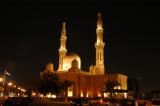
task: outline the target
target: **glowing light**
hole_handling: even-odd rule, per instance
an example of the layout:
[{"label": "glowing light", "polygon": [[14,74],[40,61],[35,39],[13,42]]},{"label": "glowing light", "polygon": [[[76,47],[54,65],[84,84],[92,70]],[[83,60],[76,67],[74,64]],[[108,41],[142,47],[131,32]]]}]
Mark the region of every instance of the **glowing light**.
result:
[{"label": "glowing light", "polygon": [[56,98],[56,95],[53,94],[53,95],[50,93],[45,96],[48,98]]},{"label": "glowing light", "polygon": [[40,94],[40,97],[43,98],[43,94]]},{"label": "glowing light", "polygon": [[127,98],[127,93],[124,93],[124,97]]},{"label": "glowing light", "polygon": [[35,92],[32,92],[32,95],[33,97],[37,95],[36,94]]},{"label": "glowing light", "polygon": [[56,98],[56,95],[52,95],[51,98]]},{"label": "glowing light", "polygon": [[14,97],[14,93],[12,92],[10,92],[9,95],[9,97]]},{"label": "glowing light", "polygon": [[8,86],[12,86],[13,84],[14,83],[10,82],[9,81]]},{"label": "glowing light", "polygon": [[51,94],[49,94],[45,96],[48,98],[51,98]]},{"label": "glowing light", "polygon": [[64,63],[63,66],[63,70],[68,70],[71,66],[69,62],[68,63]]},{"label": "glowing light", "polygon": [[104,97],[108,97],[107,93],[104,93]]},{"label": "glowing light", "polygon": [[66,50],[66,48],[65,47],[61,47],[60,50],[63,51],[61,50]]},{"label": "glowing light", "polygon": [[83,93],[82,91],[80,96],[83,97]]},{"label": "glowing light", "polygon": [[73,96],[73,92],[72,91],[68,91],[68,97],[72,97]]},{"label": "glowing light", "polygon": [[117,85],[119,86],[115,86],[114,89],[116,89],[120,90],[121,88],[121,86]]},{"label": "glowing light", "polygon": [[23,92],[26,92],[26,90],[21,88],[20,90]]},{"label": "glowing light", "polygon": [[102,101],[104,100],[100,99],[100,103],[104,102]]},{"label": "glowing light", "polygon": [[103,30],[104,29],[100,26],[99,25],[97,29],[99,30]]},{"label": "glowing light", "polygon": [[3,78],[0,78],[0,82],[4,81],[3,80]]},{"label": "glowing light", "polygon": [[15,85],[12,87],[16,88],[18,86]]},{"label": "glowing light", "polygon": [[72,86],[68,88],[68,97],[72,97],[73,95],[73,86]]},{"label": "glowing light", "polygon": [[101,93],[98,93],[98,97],[101,97]]},{"label": "glowing light", "polygon": [[88,98],[89,97],[88,92],[86,96]]},{"label": "glowing light", "polygon": [[81,69],[81,62],[80,57],[76,54],[72,53],[74,54],[70,54],[64,57],[63,62],[63,66],[62,67],[63,71],[67,71],[70,67],[71,69],[72,63],[72,61],[76,59],[78,62],[78,68]]},{"label": "glowing light", "polygon": [[118,86],[119,91],[121,88],[121,86]]},{"label": "glowing light", "polygon": [[97,45],[99,45],[100,41],[101,40],[97,39]]}]

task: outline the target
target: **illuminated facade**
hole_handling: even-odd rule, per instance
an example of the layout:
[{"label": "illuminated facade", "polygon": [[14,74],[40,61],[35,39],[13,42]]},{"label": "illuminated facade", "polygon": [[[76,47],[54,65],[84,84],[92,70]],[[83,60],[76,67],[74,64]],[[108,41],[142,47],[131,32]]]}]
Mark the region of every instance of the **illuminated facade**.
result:
[{"label": "illuminated facade", "polygon": [[[66,30],[65,23],[62,24],[62,28],[60,41],[59,56],[59,67],[57,71],[58,76],[62,79],[72,80],[74,82],[72,86],[68,88],[68,97],[89,97],[93,98],[94,97],[98,97],[102,96],[102,89],[104,88],[104,84],[105,84],[107,80],[114,81],[118,81],[121,85],[121,87],[118,87],[118,89],[127,90],[127,76],[120,74],[107,74],[105,73],[104,60],[104,50],[105,44],[103,41],[103,29],[102,18],[100,13],[98,13],[97,28],[96,30],[97,38],[95,45],[96,53],[95,59],[96,57],[95,64],[96,65],[91,65],[89,68],[88,72],[81,70],[81,60],[79,56],[77,54],[73,53],[67,53],[66,42],[67,39],[66,34]],[[53,68],[51,64],[49,65],[48,66],[48,70],[52,70]],[[108,94],[103,94],[103,96],[107,95]]]}]

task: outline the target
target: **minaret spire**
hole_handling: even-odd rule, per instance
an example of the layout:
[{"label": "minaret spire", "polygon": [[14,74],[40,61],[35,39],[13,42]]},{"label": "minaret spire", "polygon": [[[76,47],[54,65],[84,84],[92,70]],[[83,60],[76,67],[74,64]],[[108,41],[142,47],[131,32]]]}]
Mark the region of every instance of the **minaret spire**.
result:
[{"label": "minaret spire", "polygon": [[98,13],[98,17],[97,24],[97,29],[102,29],[102,23],[103,25],[102,20],[101,13]]},{"label": "minaret spire", "polygon": [[66,45],[66,39],[67,41],[66,32],[66,24],[64,21],[62,24],[61,36],[60,41],[59,57],[59,67],[58,71],[62,71],[63,61],[64,56],[65,57],[67,52]]},{"label": "minaret spire", "polygon": [[66,23],[64,21],[62,24],[61,37],[66,37]]},{"label": "minaret spire", "polygon": [[104,70],[105,72],[104,61],[104,49],[105,43],[103,41],[103,29],[101,13],[98,13],[97,26],[96,32],[97,36],[97,40],[95,44],[96,52],[96,73],[94,74],[104,74],[105,73]]}]

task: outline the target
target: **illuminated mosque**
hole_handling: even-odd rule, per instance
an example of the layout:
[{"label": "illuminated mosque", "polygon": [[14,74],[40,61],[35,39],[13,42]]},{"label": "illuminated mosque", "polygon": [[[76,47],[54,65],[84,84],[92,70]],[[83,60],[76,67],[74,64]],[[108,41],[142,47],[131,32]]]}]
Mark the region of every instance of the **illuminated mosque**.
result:
[{"label": "illuminated mosque", "polygon": [[[73,82],[72,86],[68,88],[68,94],[67,92],[68,97],[90,97],[90,98],[103,96],[107,96],[107,94],[103,93],[102,95],[102,90],[104,87],[107,80],[111,81],[115,81],[119,82],[121,86],[120,87],[119,89],[123,90],[127,90],[127,76],[120,74],[105,74],[104,57],[104,50],[105,44],[103,41],[103,25],[102,20],[101,13],[98,13],[97,26],[96,33],[97,39],[95,43],[96,55],[95,65],[91,65],[88,70],[89,71],[83,71],[81,68],[81,59],[79,55],[75,53],[67,53],[66,43],[67,39],[66,34],[66,29],[65,22],[63,22],[62,27],[60,40],[59,57],[59,67],[57,71],[56,72],[60,79],[65,79],[73,81]],[[51,72],[55,69],[53,69],[53,65],[54,64],[50,63],[46,65],[46,70],[50,70]]]}]

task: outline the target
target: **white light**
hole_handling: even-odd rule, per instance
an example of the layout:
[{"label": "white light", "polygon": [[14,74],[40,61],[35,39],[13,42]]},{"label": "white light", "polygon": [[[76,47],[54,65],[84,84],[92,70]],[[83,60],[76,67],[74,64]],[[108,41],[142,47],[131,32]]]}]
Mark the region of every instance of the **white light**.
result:
[{"label": "white light", "polygon": [[121,88],[119,85],[118,89],[120,90]]},{"label": "white light", "polygon": [[104,97],[107,97],[108,96],[107,93],[104,93]]},{"label": "white light", "polygon": [[56,98],[56,95],[52,95],[52,98]]},{"label": "white light", "polygon": [[46,98],[56,98],[56,95],[53,94],[53,95],[50,93],[49,92],[46,96]]},{"label": "white light", "polygon": [[124,93],[124,97],[127,98],[127,93]]},{"label": "white light", "polygon": [[51,95],[49,94],[45,96],[48,98],[51,98]]}]

